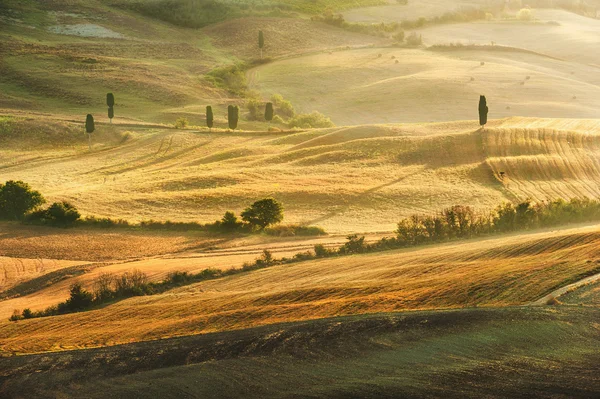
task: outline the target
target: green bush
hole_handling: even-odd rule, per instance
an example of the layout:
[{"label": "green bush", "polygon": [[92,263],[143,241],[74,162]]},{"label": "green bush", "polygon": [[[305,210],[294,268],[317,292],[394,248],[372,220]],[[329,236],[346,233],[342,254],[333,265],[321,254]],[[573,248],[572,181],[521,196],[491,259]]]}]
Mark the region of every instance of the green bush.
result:
[{"label": "green bush", "polygon": [[410,46],[419,46],[423,44],[422,35],[415,33],[417,32],[413,32],[407,37],[406,38],[406,43]]},{"label": "green bush", "polygon": [[250,225],[263,231],[267,226],[281,222],[283,219],[283,206],[277,201],[271,198],[267,198],[254,203],[241,214],[243,220]]},{"label": "green bush", "polygon": [[243,227],[243,223],[240,221],[238,219],[234,212],[227,211],[221,220],[216,222],[215,225],[221,229],[228,231],[233,231],[241,229]]},{"label": "green bush", "polygon": [[75,311],[84,310],[90,307],[93,301],[93,295],[82,287],[81,283],[74,283],[70,288],[70,296],[64,304],[65,308],[71,311]]},{"label": "green bush", "polygon": [[245,96],[248,88],[247,86],[246,71],[248,67],[245,63],[239,63],[233,65],[217,68],[209,72],[205,77],[210,82],[217,87],[224,89],[235,95],[241,96]]},{"label": "green bush", "polygon": [[178,118],[174,124],[174,127],[177,129],[182,129],[186,128],[189,124],[189,122],[187,118],[183,117],[179,118]]},{"label": "green bush", "polygon": [[253,98],[250,99],[246,101],[246,107],[249,113],[248,116],[249,116],[249,120],[263,120],[263,104],[260,100]]},{"label": "green bush", "polygon": [[60,227],[67,227],[72,226],[75,222],[79,220],[81,215],[73,205],[67,202],[56,202],[46,209],[33,212],[26,217],[26,221],[32,223],[37,223]]},{"label": "green bush", "polygon": [[290,118],[295,117],[296,113],[294,108],[290,101],[286,100],[279,94],[274,94],[271,99],[271,101],[275,107],[276,116],[279,116],[283,118]]},{"label": "green bush", "polygon": [[357,254],[366,252],[367,248],[365,241],[365,236],[360,237],[357,235],[351,235],[347,237],[347,241],[344,246],[340,248],[340,253],[353,254]]},{"label": "green bush", "polygon": [[272,226],[265,229],[265,233],[269,235],[282,237],[299,236],[321,236],[327,234],[324,229],[316,226],[289,225],[288,225],[279,225],[275,226]]},{"label": "green bush", "polygon": [[24,218],[25,214],[35,209],[45,203],[44,197],[37,191],[33,190],[28,184],[21,181],[8,181],[4,184],[0,184],[0,219],[17,220],[21,220]]},{"label": "green bush", "polygon": [[322,114],[316,111],[309,114],[301,114],[297,115],[288,121],[288,126],[291,128],[300,128],[304,129],[317,128],[326,128],[335,126],[331,120]]}]

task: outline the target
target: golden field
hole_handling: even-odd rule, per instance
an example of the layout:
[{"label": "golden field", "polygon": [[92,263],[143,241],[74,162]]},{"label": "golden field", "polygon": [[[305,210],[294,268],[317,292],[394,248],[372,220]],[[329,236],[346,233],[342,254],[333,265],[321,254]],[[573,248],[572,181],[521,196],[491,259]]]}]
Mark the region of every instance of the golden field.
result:
[{"label": "golden field", "polygon": [[[3,351],[30,352],[88,347],[244,328],[267,324],[320,318],[341,315],[460,307],[525,305],[569,281],[574,277],[598,269],[600,234],[597,226],[586,227],[444,244],[436,246],[366,255],[319,260],[274,267],[175,289],[164,294],[127,299],[94,311],[15,322],[0,321],[0,338]],[[25,297],[1,302],[0,312],[8,317],[15,306],[23,306],[27,303],[37,308],[55,303],[58,284]]]},{"label": "golden field", "polygon": [[[483,131],[472,121],[420,124],[360,126],[290,132],[208,131],[204,129],[177,130],[152,128],[131,130],[123,143],[104,143],[101,136],[94,136],[92,152],[82,143],[68,149],[21,150],[13,147],[0,149],[0,166],[3,180],[24,180],[44,194],[49,201],[68,200],[85,214],[138,221],[151,219],[158,220],[213,222],[229,210],[239,213],[258,198],[273,197],[285,204],[285,222],[318,225],[330,233],[393,231],[399,218],[417,213],[430,214],[450,205],[467,204],[484,211],[503,202],[530,198],[535,201],[550,199],[600,195],[599,179],[597,120],[514,118],[492,120]],[[99,126],[99,130],[119,128]]]}]

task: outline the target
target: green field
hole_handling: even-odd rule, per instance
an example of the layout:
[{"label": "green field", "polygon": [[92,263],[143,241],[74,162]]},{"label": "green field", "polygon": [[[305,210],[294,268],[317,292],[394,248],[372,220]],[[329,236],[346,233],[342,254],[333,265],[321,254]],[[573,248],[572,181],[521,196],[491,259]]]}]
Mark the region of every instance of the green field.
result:
[{"label": "green field", "polygon": [[4,381],[0,392],[11,397],[65,397],[114,398],[146,397],[177,398],[183,397],[314,398],[362,397],[367,398],[397,397],[424,398],[444,397],[459,398],[554,397],[587,398],[597,395],[600,381],[595,369],[600,359],[597,348],[600,343],[599,326],[591,321],[599,317],[598,308],[514,309],[502,309],[379,315],[322,320],[308,323],[275,325],[257,329],[128,345],[118,347],[3,359],[0,374]]}]

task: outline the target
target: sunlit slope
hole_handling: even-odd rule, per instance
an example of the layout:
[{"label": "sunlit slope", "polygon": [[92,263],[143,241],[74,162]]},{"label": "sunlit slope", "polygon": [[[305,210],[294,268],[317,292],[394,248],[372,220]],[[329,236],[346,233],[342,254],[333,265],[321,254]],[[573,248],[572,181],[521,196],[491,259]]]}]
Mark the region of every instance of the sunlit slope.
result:
[{"label": "sunlit slope", "polygon": [[[501,306],[525,304],[585,273],[598,269],[598,248],[600,237],[597,227],[584,228],[450,244],[418,249],[314,261],[275,267],[185,287],[160,295],[128,299],[95,311],[17,322],[0,321],[0,338],[3,350],[32,351],[112,344],[171,336],[242,328],[279,322],[312,319],[332,316],[419,309],[483,306]],[[36,297],[45,295],[42,290]]]},{"label": "sunlit slope", "polygon": [[318,51],[344,49],[348,46],[355,47],[361,47],[373,45],[389,44],[390,40],[385,38],[354,33],[329,25],[304,19],[286,18],[240,18],[209,26],[201,31],[211,39],[214,46],[230,53],[239,59],[258,59],[260,54],[257,44],[257,32],[263,30],[265,37],[265,46],[263,50],[263,56],[269,58],[276,58]]},{"label": "sunlit slope", "polygon": [[185,116],[194,124],[203,124],[205,108],[209,104],[217,107],[243,101],[204,77],[215,68],[259,58],[257,43],[258,30],[264,30],[266,35],[265,56],[272,57],[349,46],[362,46],[385,42],[382,38],[351,33],[339,28],[303,19],[289,18],[245,18],[210,26],[206,30],[185,28],[129,11],[115,2],[58,0],[51,2],[26,2],[12,1],[0,10],[0,109],[40,111],[79,116],[91,113],[99,120],[106,121],[105,95],[108,91],[116,94],[115,116],[120,120],[124,118],[171,123],[178,117]]},{"label": "sunlit slope", "polygon": [[600,42],[600,37],[596,34],[600,28],[600,20],[581,16],[570,12],[559,10],[546,10],[536,9],[532,11],[536,21],[531,22],[507,21],[481,21],[466,23],[438,25],[420,29],[419,33],[423,35],[423,40],[427,45],[456,43],[469,44],[483,44],[487,45],[494,41],[497,45],[512,46],[535,51],[563,59],[568,62],[574,62],[582,64],[600,65],[600,55],[596,50]]},{"label": "sunlit slope", "polygon": [[[391,231],[401,217],[417,213],[430,213],[454,204],[468,204],[480,209],[488,209],[508,200],[524,199],[543,200],[556,197],[597,196],[600,177],[597,140],[598,122],[594,120],[557,120],[513,118],[489,122],[485,130],[478,130],[476,121],[415,125],[387,125],[344,127],[293,133],[206,132],[148,129],[134,134],[123,144],[107,146],[95,141],[91,154],[84,145],[61,152],[60,148],[51,150],[27,151],[12,149],[1,152],[2,178],[24,180],[43,192],[50,201],[70,200],[85,214],[134,220],[146,219],[212,222],[229,210],[239,212],[255,200],[273,196],[285,205],[285,222],[315,224],[324,227],[328,232]],[[499,172],[505,172],[505,179],[499,179]]]},{"label": "sunlit slope", "polygon": [[95,349],[5,358],[0,365],[0,378],[4,379],[0,394],[9,397],[39,397],[132,398],[142,392],[147,396],[163,398],[199,397],[206,398],[278,398],[299,397],[322,398],[343,397],[380,398],[521,398],[532,393],[537,397],[552,397],[589,398],[598,396],[600,381],[596,368],[599,360],[598,308],[560,307],[552,308],[471,309],[467,310],[400,313],[341,318],[268,326],[252,329]]},{"label": "sunlit slope", "polygon": [[520,198],[533,198],[550,200],[560,197],[600,197],[599,153],[600,137],[595,134],[600,127],[597,122],[585,121],[573,121],[569,124],[559,121],[534,122],[523,118],[521,124],[517,118],[511,120],[506,128],[502,125],[486,134],[485,149],[487,156],[487,163],[497,175],[504,171],[505,175],[503,182],[508,190]]},{"label": "sunlit slope", "polygon": [[446,51],[436,51],[401,49],[369,49],[319,54],[278,61],[257,67],[249,72],[251,87],[261,92],[266,97],[278,92],[292,102],[299,111],[310,112],[317,110],[329,116],[336,124],[358,124],[443,121],[471,119],[477,116],[477,102],[481,94],[486,95],[490,108],[490,118],[496,118],[516,115],[541,117],[594,118],[600,105],[600,93],[597,68],[563,61],[528,52],[490,47],[486,49],[472,50],[456,48]]},{"label": "sunlit slope", "polygon": [[351,22],[376,23],[387,22],[385,23],[398,22],[409,20],[416,20],[422,17],[427,18],[431,18],[441,16],[446,13],[456,11],[465,8],[479,8],[487,6],[489,2],[482,0],[423,0],[411,2],[410,1],[403,5],[394,0],[389,0],[390,5],[365,7],[350,10],[343,12],[344,19]]}]

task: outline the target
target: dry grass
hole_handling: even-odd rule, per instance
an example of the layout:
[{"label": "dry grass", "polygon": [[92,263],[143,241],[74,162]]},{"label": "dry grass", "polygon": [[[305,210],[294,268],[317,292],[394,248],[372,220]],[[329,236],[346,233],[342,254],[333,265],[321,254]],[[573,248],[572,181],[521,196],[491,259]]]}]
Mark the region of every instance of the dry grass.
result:
[{"label": "dry grass", "polygon": [[[183,131],[148,129],[139,132],[122,145],[109,147],[95,141],[91,154],[83,147],[65,150],[0,150],[0,163],[3,179],[25,180],[51,201],[69,200],[85,214],[138,221],[151,219],[160,220],[212,222],[229,210],[239,212],[255,200],[273,196],[285,205],[285,223],[301,223],[321,226],[330,233],[392,231],[400,218],[416,213],[430,213],[454,204],[467,204],[481,209],[493,207],[504,201],[529,198],[540,200],[558,197],[600,196],[596,182],[600,177],[600,170],[595,159],[598,155],[596,121],[513,118],[491,122],[485,130],[476,130],[474,121],[416,125],[363,126],[290,133]],[[12,248],[11,256],[31,258],[22,250]],[[57,259],[57,253],[41,253],[40,257]],[[502,170],[506,175],[504,181],[497,177]]]},{"label": "dry grass", "polygon": [[[411,250],[308,262],[272,268],[177,289],[162,295],[129,299],[96,311],[11,323],[7,321],[0,323],[0,336],[4,350],[31,351],[105,345],[173,336],[234,329],[286,321],[301,320],[340,315],[408,310],[478,306],[502,306],[523,304],[541,296],[575,275],[593,269],[596,264],[587,260],[595,259],[600,239],[599,230],[595,227],[499,238]],[[40,300],[49,293],[43,291],[31,296],[30,301]],[[6,309],[15,303],[7,300],[1,308]]]},{"label": "dry grass", "polygon": [[[182,234],[139,232],[125,230],[79,229],[63,229],[33,226],[25,226],[10,224],[3,224],[0,233],[0,253],[7,257],[16,258],[41,259],[54,259],[76,261],[114,261],[153,256],[178,252],[187,249],[209,246],[219,241],[218,239]],[[60,262],[60,264],[69,265],[69,262]]]},{"label": "dry grass", "polygon": [[[525,116],[567,118],[595,118],[598,106],[598,82],[595,66],[563,61],[521,51],[469,50],[458,48],[444,52],[410,49],[392,48],[380,49],[376,48],[317,54],[278,61],[252,69],[249,73],[250,86],[267,97],[277,92],[292,102],[299,112],[321,111],[339,125],[353,125],[379,123],[427,122],[472,119],[477,117],[476,106],[480,94],[487,95],[491,119],[520,115]],[[398,65],[392,57],[402,61]],[[528,75],[532,79],[524,81]]]},{"label": "dry grass", "polygon": [[471,8],[478,8],[487,5],[485,1],[479,0],[421,0],[418,2],[409,2],[405,5],[395,4],[395,1],[390,1],[391,5],[381,6],[364,7],[347,11],[343,13],[345,20],[352,22],[375,23],[388,22],[398,22],[408,20],[415,20],[422,17],[429,18],[441,16],[446,13],[455,11],[464,7]]},{"label": "dry grass", "polygon": [[349,46],[358,47],[374,44],[385,44],[388,40],[380,38],[348,32],[332,26],[307,20],[287,18],[242,18],[224,22],[207,28],[203,30],[212,40],[215,46],[232,53],[237,57],[245,59],[258,59],[260,54],[257,45],[258,30],[263,30],[265,37],[264,57],[276,58]]},{"label": "dry grass", "polygon": [[[600,58],[597,51],[593,51],[600,42],[598,36],[594,34],[600,27],[600,21],[561,10],[533,10],[537,23],[489,22],[483,22],[439,25],[420,30],[427,45],[442,43],[488,44],[492,41],[499,45],[513,46],[539,52],[565,60],[565,64],[575,68],[582,64],[600,65]],[[597,81],[597,77],[584,75],[577,73],[571,78],[575,80],[584,79],[591,79]]]}]

